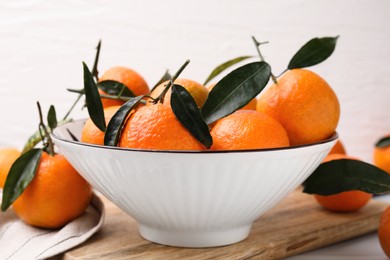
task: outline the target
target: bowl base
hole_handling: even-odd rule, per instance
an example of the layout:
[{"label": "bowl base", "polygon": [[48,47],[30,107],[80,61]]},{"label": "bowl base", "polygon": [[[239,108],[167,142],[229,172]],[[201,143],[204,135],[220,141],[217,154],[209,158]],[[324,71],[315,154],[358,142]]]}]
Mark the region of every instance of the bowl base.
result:
[{"label": "bowl base", "polygon": [[249,234],[251,228],[251,224],[239,227],[228,229],[221,230],[203,231],[187,231],[165,230],[150,227],[139,223],[139,232],[141,236],[147,240],[160,244],[179,247],[199,248],[208,247],[214,247],[228,245],[239,242],[245,239]]}]

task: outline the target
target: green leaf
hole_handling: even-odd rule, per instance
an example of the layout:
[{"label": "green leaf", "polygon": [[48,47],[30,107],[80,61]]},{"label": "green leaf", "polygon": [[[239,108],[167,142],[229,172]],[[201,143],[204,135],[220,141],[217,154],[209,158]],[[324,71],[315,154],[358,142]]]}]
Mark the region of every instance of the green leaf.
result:
[{"label": "green leaf", "polygon": [[84,88],[86,99],[86,103],[89,115],[94,124],[103,132],[106,130],[106,126],[103,107],[98,90],[97,86],[90,71],[85,63],[83,61],[84,75]]},{"label": "green leaf", "polygon": [[118,143],[120,139],[124,123],[126,122],[127,117],[132,110],[137,106],[144,96],[145,95],[141,95],[131,99],[121,106],[111,119],[107,127],[104,138],[104,145],[109,146],[117,146]]},{"label": "green leaf", "polygon": [[156,87],[165,82],[171,79],[172,76],[170,74],[168,70],[166,70],[164,74],[160,79],[154,86],[151,90],[150,92],[152,92]]},{"label": "green leaf", "polygon": [[390,136],[385,136],[387,137],[384,137],[380,139],[376,142],[375,147],[380,148],[385,148],[389,146],[390,146]]},{"label": "green leaf", "polygon": [[48,124],[51,130],[52,129],[53,129],[57,127],[58,123],[56,115],[56,111],[54,106],[52,105],[51,105],[48,112],[47,118]]},{"label": "green leaf", "polygon": [[271,67],[265,62],[253,62],[245,65],[234,70],[218,82],[209,94],[202,108],[201,113],[206,123],[210,124],[217,120],[226,116],[243,107],[259,94],[264,88],[268,82],[271,74]]},{"label": "green leaf", "polygon": [[225,62],[224,63],[217,66],[211,73],[207,78],[203,84],[204,85],[205,85],[218,75],[230,67],[240,62],[253,57],[254,56],[240,56],[242,57],[238,57]]},{"label": "green leaf", "polygon": [[4,188],[3,193],[1,209],[3,212],[7,210],[12,203],[22,194],[25,189],[33,179],[36,173],[42,153],[42,149],[32,149],[25,153],[20,156],[12,165],[7,177]]},{"label": "green leaf", "polygon": [[85,94],[85,93],[84,89],[69,89],[69,88],[66,90],[72,93]]},{"label": "green leaf", "polygon": [[306,43],[293,57],[290,61],[288,65],[288,70],[299,68],[303,68],[315,65],[327,59],[333,52],[336,46],[336,43],[339,36],[335,37],[315,38]]},{"label": "green leaf", "polygon": [[24,153],[31,150],[32,149],[40,142],[42,141],[42,137],[39,131],[37,130],[34,134],[29,137],[23,148],[21,153],[23,154]]},{"label": "green leaf", "polygon": [[120,82],[112,80],[106,80],[97,83],[97,87],[105,92],[110,95],[116,96],[131,97],[135,97],[135,94],[125,85]]},{"label": "green leaf", "polygon": [[194,99],[190,93],[183,87],[174,83],[171,90],[171,106],[174,113],[177,118],[190,132],[193,136],[207,148],[210,148],[212,144],[212,138],[209,129],[207,125],[204,121],[201,114],[199,109]]},{"label": "green leaf", "polygon": [[303,192],[311,194],[330,195],[353,190],[359,190],[374,194],[390,193],[390,175],[384,171],[375,166],[361,161],[348,159],[340,159],[323,163],[314,171],[304,183],[304,188]]}]

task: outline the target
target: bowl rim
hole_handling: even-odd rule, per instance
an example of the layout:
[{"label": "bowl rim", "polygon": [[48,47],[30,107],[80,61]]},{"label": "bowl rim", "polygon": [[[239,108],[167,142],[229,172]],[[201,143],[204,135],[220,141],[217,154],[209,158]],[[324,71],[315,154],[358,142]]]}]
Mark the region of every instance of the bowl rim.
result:
[{"label": "bowl rim", "polygon": [[69,124],[76,123],[82,121],[84,122],[88,119],[78,119],[70,121],[55,128],[50,135],[55,140],[57,140],[75,145],[82,146],[90,147],[96,149],[110,150],[129,151],[136,152],[159,153],[173,153],[192,154],[196,154],[233,153],[256,152],[263,152],[276,151],[291,150],[308,147],[316,146],[331,142],[340,138],[336,130],[329,138],[317,142],[305,144],[273,148],[250,149],[242,150],[166,150],[148,149],[126,148],[122,147],[106,146],[84,143],[59,137],[55,133],[57,128],[64,127]]}]

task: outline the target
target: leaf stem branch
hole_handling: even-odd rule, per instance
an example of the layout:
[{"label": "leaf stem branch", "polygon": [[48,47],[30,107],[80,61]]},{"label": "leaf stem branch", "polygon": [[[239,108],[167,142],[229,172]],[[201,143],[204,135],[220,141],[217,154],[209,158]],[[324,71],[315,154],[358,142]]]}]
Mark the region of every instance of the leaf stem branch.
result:
[{"label": "leaf stem branch", "polygon": [[[257,39],[253,36],[251,36],[254,43],[257,51],[260,58],[260,61],[265,61],[264,57],[261,52],[260,50],[260,46],[264,44],[268,44],[270,42],[266,41],[267,42],[261,42],[257,41]],[[271,71],[271,78],[274,83],[277,84],[277,79]]]},{"label": "leaf stem branch", "polygon": [[97,83],[99,79],[98,74],[98,64],[100,53],[101,45],[101,41],[100,39],[96,48],[97,51],[96,52],[95,59],[92,71],[92,74],[95,79],[96,79]]},{"label": "leaf stem branch", "polygon": [[79,94],[76,100],[75,100],[70,108],[63,118],[62,120],[64,120],[62,121],[66,120],[75,107],[76,105],[84,94]]},{"label": "leaf stem branch", "polygon": [[[55,155],[54,149],[54,145],[51,139],[49,132],[46,127],[43,121],[43,119],[41,107],[39,102],[37,102],[37,104],[39,115],[40,122],[39,125],[39,130],[41,130],[41,128],[44,132],[44,136],[43,134],[42,139],[44,142],[44,145],[48,153],[53,156]],[[46,140],[47,142],[46,144],[45,142]],[[42,133],[41,134],[42,136]]]},{"label": "leaf stem branch", "polygon": [[155,104],[159,103],[157,102],[163,103],[165,95],[168,91],[170,87],[174,84],[174,82],[179,76],[190,62],[189,58],[188,60],[185,61],[185,62],[179,69],[171,78],[169,82],[167,84],[162,92],[153,102]]}]

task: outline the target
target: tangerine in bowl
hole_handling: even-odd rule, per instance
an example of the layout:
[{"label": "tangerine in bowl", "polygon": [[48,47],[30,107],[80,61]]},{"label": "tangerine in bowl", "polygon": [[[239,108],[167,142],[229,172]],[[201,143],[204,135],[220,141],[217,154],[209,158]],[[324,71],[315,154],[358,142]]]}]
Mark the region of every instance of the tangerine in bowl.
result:
[{"label": "tangerine in bowl", "polygon": [[266,211],[274,206],[301,184],[314,171],[331,149],[337,140],[337,133],[325,140],[310,144],[277,148],[220,151],[220,150],[186,151],[135,149],[88,144],[74,140],[80,139],[85,120],[77,120],[57,127],[52,134],[53,140],[63,154],[80,174],[97,190],[138,222],[140,235],[150,241],[166,245],[182,247],[211,247],[231,244],[243,240],[249,235],[252,223]]}]

